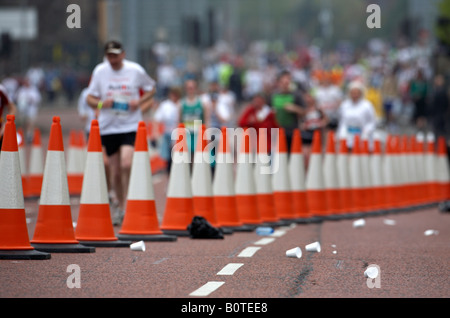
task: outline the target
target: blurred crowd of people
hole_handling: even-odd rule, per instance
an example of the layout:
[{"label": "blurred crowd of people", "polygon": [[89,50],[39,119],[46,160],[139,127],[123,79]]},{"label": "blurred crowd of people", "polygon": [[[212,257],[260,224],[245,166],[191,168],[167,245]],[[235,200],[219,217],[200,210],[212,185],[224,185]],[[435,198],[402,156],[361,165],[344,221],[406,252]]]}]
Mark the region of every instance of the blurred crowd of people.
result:
[{"label": "blurred crowd of people", "polygon": [[[156,109],[154,120],[164,123],[170,129],[180,122],[191,128],[193,120],[201,120],[209,127],[225,127],[284,128],[289,146],[294,128],[300,128],[303,143],[308,150],[315,129],[336,131],[338,138],[346,138],[350,150],[354,134],[360,134],[371,141],[377,129],[394,134],[414,131],[432,132],[436,135],[449,135],[449,110],[447,74],[434,70],[432,64],[433,52],[427,34],[423,32],[416,43],[409,44],[401,41],[394,46],[376,38],[369,41],[366,48],[358,51],[338,50],[325,54],[314,46],[303,46],[295,51],[271,51],[260,45],[251,46],[248,51],[237,54],[222,48],[205,51],[200,63],[185,63],[183,68],[171,55],[168,48],[159,58],[156,74],[158,89],[153,109]],[[175,103],[170,109],[166,104],[167,98]],[[170,160],[170,153],[165,149],[166,159]],[[178,114],[178,121],[174,122],[174,114]],[[176,99],[171,94],[174,88],[176,92]]]}]

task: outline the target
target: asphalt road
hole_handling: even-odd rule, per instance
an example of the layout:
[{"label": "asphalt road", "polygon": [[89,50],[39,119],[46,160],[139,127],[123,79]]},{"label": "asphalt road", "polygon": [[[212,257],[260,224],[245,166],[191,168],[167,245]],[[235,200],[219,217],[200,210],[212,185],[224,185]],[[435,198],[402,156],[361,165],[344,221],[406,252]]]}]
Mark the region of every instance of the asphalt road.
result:
[{"label": "asphalt road", "polygon": [[[203,299],[228,299],[249,298],[256,302],[260,299],[335,298],[449,298],[450,292],[450,213],[441,213],[436,206],[425,209],[367,217],[365,227],[353,228],[353,219],[277,227],[272,236],[259,236],[254,232],[234,232],[221,240],[180,237],[174,242],[146,242],[146,251],[133,251],[127,247],[113,248],[97,247],[95,253],[52,253],[50,260],[0,260],[0,298],[146,298]],[[165,203],[165,193],[167,186],[167,175],[163,173],[154,176],[154,183],[158,215],[161,221]],[[33,233],[39,205],[38,200],[26,200],[26,212],[30,239]],[[71,288],[72,272],[67,267],[73,264],[77,265],[79,288]],[[299,246],[302,251],[302,258],[286,258],[286,250]],[[365,270],[376,265],[380,272],[376,279],[369,279],[364,276]],[[72,196],[71,203],[73,222],[77,221],[79,198]],[[320,252],[309,252],[304,249],[306,245],[316,241],[320,242],[322,248]],[[68,110],[62,117],[63,131],[65,123],[71,122],[73,126],[78,125],[64,116],[75,116]],[[438,230],[436,234],[427,236],[423,233],[428,229]],[[116,234],[121,227],[115,227]]]}]

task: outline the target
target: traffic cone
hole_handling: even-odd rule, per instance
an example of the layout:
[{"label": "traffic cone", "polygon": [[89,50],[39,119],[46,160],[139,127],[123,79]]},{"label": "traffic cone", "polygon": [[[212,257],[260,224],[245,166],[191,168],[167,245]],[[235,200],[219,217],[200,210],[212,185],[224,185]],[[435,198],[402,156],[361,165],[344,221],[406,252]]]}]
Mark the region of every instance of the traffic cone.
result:
[{"label": "traffic cone", "polygon": [[347,145],[347,142],[345,138],[341,138],[339,141],[339,149],[336,158],[337,173],[338,187],[341,199],[341,209],[339,214],[341,218],[352,218],[354,210],[352,192],[350,184],[349,159],[349,153]]},{"label": "traffic cone", "polygon": [[416,153],[417,143],[416,138],[413,134],[408,138],[409,140],[407,151],[408,165],[408,172],[410,176],[410,183],[411,181],[410,190],[410,195],[412,207],[415,209],[417,209],[420,203],[421,185],[419,181],[419,175],[418,168],[416,162]]},{"label": "traffic cone", "polygon": [[245,226],[239,218],[236,203],[234,184],[234,176],[233,165],[234,161],[232,155],[226,132],[226,127],[221,127],[221,138],[219,142],[218,150],[212,188],[213,193],[214,207],[216,214],[218,224],[223,229],[230,229],[233,231],[252,231],[253,227]]},{"label": "traffic cone", "polygon": [[51,128],[47,153],[45,162],[44,173],[37,220],[33,238],[31,244],[36,250],[53,253],[91,253],[95,252],[95,248],[81,245],[75,238],[72,219],[64,151],[62,132],[60,122],[60,117],[54,115]]},{"label": "traffic cone", "polygon": [[117,237],[122,240],[143,241],[176,241],[178,237],[164,234],[159,227],[159,223],[156,211],[156,207],[151,170],[149,159],[146,126],[144,121],[140,121],[138,125],[130,175],[127,199],[125,213],[122,226]]},{"label": "traffic cone", "polygon": [[187,229],[194,216],[190,169],[190,157],[189,150],[187,146],[187,137],[184,125],[179,123],[178,130],[178,140],[173,148],[172,155],[172,165],[170,173],[165,210],[163,219],[160,227],[163,233],[170,235],[185,236],[191,235]]},{"label": "traffic cone", "polygon": [[[214,202],[212,188],[212,177],[210,161],[210,149],[208,152],[208,144],[205,132],[206,128],[204,124],[202,124],[198,133],[196,147],[194,155],[194,160],[192,168],[192,176],[191,180],[192,184],[192,190],[194,213],[195,216],[200,216],[206,219],[211,226],[218,228],[219,224],[217,220],[216,213],[214,207]],[[227,234],[231,234],[233,232],[229,229],[227,229]]]},{"label": "traffic cone", "polygon": [[418,175],[419,175],[418,186],[420,188],[419,195],[419,207],[426,208],[428,205],[428,195],[426,179],[424,143],[425,135],[421,132],[416,133],[416,147],[415,151],[416,157],[416,164]]},{"label": "traffic cone", "polygon": [[15,119],[15,115],[7,115],[0,156],[0,196],[0,259],[14,260],[15,259],[40,260],[51,258],[51,254],[43,252],[37,251],[30,244],[27,227],[25,213],[23,189],[21,178],[20,162],[18,149]]},{"label": "traffic cone", "polygon": [[289,160],[289,172],[291,184],[292,196],[292,204],[297,223],[310,223],[318,221],[308,210],[306,191],[306,182],[305,159],[303,154],[302,145],[301,134],[299,129],[295,129],[292,138],[292,143]]},{"label": "traffic cone", "polygon": [[324,178],[323,174],[322,151],[321,133],[320,130],[315,130],[313,136],[312,147],[306,177],[306,189],[308,209],[310,214],[318,218],[323,219],[328,213],[327,197],[325,189]]},{"label": "traffic cone", "polygon": [[363,210],[366,214],[374,211],[373,193],[373,189],[372,176],[370,172],[370,158],[369,141],[367,138],[363,138],[362,143],[362,149],[360,157],[361,163],[362,182],[362,186],[364,193],[365,199],[364,206]]},{"label": "traffic cone", "polygon": [[35,128],[34,133],[32,146],[31,147],[28,174],[27,190],[26,197],[29,198],[36,198],[40,196],[42,186],[43,176],[43,171],[44,167],[43,160],[44,159],[41,141],[41,133],[39,128]]},{"label": "traffic cone", "polygon": [[426,180],[428,192],[428,197],[427,201],[431,204],[438,202],[437,195],[437,178],[435,169],[436,167],[436,161],[435,140],[434,133],[428,132],[426,137],[425,158],[424,156],[425,162]]},{"label": "traffic cone", "polygon": [[288,151],[285,132],[284,128],[278,128],[277,142],[273,156],[274,166],[272,176],[273,198],[274,196],[275,210],[276,214],[282,221],[294,221],[297,217],[294,211],[289,172],[289,164]]},{"label": "traffic cone", "polygon": [[399,153],[400,159],[400,166],[401,180],[403,189],[402,196],[402,203],[403,209],[410,210],[413,208],[414,202],[414,197],[412,196],[414,179],[411,172],[410,173],[410,168],[409,139],[406,135],[400,136],[399,145],[400,149]]},{"label": "traffic cone", "polygon": [[323,168],[324,186],[326,193],[326,197],[328,209],[326,219],[340,219],[339,213],[342,205],[341,200],[338,182],[337,168],[336,157],[335,136],[334,131],[331,130],[327,132],[327,136],[326,149],[323,161]]},{"label": "traffic cone", "polygon": [[260,216],[265,225],[273,227],[281,225],[280,219],[276,212],[275,208],[274,195],[272,185],[272,170],[267,140],[267,130],[262,130],[258,132],[258,140],[256,157],[256,162],[254,168],[254,173],[256,192],[257,205]]},{"label": "traffic cone", "polygon": [[385,197],[386,199],[385,186],[383,176],[383,167],[382,169],[383,162],[383,158],[382,143],[379,136],[374,137],[374,146],[372,155],[370,157],[370,169],[372,180],[373,205],[373,209],[372,213],[377,214],[386,214],[386,209],[385,211],[386,206]]},{"label": "traffic cone", "polygon": [[445,137],[439,135],[438,139],[437,150],[436,169],[440,172],[437,174],[438,178],[438,197],[440,201],[446,201],[450,199],[450,175],[449,162]]},{"label": "traffic cone", "polygon": [[88,151],[85,166],[78,219],[75,231],[75,237],[82,245],[98,247],[129,247],[132,241],[121,241],[115,235],[113,226],[111,216],[105,170],[99,126],[98,122],[95,118],[91,123],[90,133],[88,143]]},{"label": "traffic cone", "polygon": [[355,217],[361,217],[365,215],[366,197],[366,192],[363,186],[362,174],[361,155],[361,141],[359,135],[355,135],[351,154],[349,156],[349,163],[350,185],[352,193],[352,200],[354,208],[354,213],[353,211]]},{"label": "traffic cone", "polygon": [[21,177],[23,189],[23,193],[24,197],[27,196],[28,189],[27,188],[27,184],[28,180],[27,171],[26,159],[25,148],[25,142],[23,130],[22,128],[18,128],[17,132],[18,144],[19,157],[21,173]]},{"label": "traffic cone", "polygon": [[84,157],[83,150],[81,142],[80,137],[77,131],[71,129],[69,137],[69,146],[67,152],[67,175],[69,191],[69,195],[81,195],[83,175],[83,161]]},{"label": "traffic cone", "polygon": [[262,224],[262,220],[259,211],[257,207],[256,188],[254,177],[254,173],[251,159],[252,155],[250,151],[250,134],[251,130],[247,129],[242,134],[240,146],[241,150],[238,156],[238,160],[236,169],[235,192],[236,201],[238,214],[240,219],[245,225],[251,226],[255,226]]}]

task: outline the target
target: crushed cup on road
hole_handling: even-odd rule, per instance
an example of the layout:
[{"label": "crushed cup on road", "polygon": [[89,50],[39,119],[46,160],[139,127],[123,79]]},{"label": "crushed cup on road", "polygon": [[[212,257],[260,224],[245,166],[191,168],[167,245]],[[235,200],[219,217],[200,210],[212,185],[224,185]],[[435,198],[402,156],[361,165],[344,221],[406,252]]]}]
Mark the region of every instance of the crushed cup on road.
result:
[{"label": "crushed cup on road", "polygon": [[365,220],[363,219],[357,219],[359,220],[355,220],[353,223],[353,227],[356,228],[364,227],[365,225]]},{"label": "crushed cup on road", "polygon": [[321,251],[321,247],[319,242],[317,241],[313,243],[311,243],[305,246],[306,250],[312,252],[319,252]]},{"label": "crushed cup on road", "polygon": [[431,229],[427,230],[424,232],[424,235],[428,236],[433,235],[438,235],[439,231]]},{"label": "crushed cup on road", "polygon": [[286,251],[286,256],[288,257],[297,258],[301,258],[302,254],[300,247],[296,247],[291,249],[290,249]]},{"label": "crushed cup on road", "polygon": [[396,221],[394,220],[388,219],[384,219],[384,224],[389,225],[395,225],[396,223]]},{"label": "crushed cup on road", "polygon": [[136,251],[145,251],[145,245],[144,241],[138,241],[140,242],[132,243],[130,246],[131,250]]},{"label": "crushed cup on road", "polygon": [[369,269],[368,267],[364,273],[364,275],[366,278],[370,278],[373,279],[377,277],[378,275],[378,269],[375,267],[369,267]]}]

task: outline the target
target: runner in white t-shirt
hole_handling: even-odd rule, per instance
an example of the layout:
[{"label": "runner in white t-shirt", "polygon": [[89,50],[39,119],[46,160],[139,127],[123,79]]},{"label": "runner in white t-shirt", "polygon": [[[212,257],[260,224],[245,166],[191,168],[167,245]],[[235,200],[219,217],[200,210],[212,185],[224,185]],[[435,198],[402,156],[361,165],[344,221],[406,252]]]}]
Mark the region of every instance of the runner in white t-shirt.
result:
[{"label": "runner in white t-shirt", "polygon": [[115,216],[114,224],[119,226],[123,217],[127,194],[129,177],[136,133],[139,121],[143,120],[142,112],[145,112],[150,105],[149,101],[154,96],[156,83],[146,72],[143,67],[136,63],[125,59],[125,52],[121,43],[113,40],[105,44],[105,54],[106,60],[95,67],[88,89],[87,103],[93,108],[99,110],[98,119],[103,148],[108,161],[112,179],[111,183],[117,197],[119,204],[118,216]]}]

